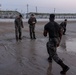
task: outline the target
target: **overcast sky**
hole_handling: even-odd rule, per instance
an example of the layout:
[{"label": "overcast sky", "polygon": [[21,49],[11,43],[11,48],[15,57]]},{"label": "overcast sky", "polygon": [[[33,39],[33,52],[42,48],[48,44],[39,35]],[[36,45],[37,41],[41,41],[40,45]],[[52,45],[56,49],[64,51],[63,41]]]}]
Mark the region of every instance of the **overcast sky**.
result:
[{"label": "overcast sky", "polygon": [[52,12],[59,13],[76,13],[76,0],[0,0],[1,7],[0,8],[2,10],[17,10],[21,12],[26,13],[27,11],[27,3],[28,5],[28,12],[36,12],[36,8],[37,8],[37,12],[46,13],[54,13]]}]

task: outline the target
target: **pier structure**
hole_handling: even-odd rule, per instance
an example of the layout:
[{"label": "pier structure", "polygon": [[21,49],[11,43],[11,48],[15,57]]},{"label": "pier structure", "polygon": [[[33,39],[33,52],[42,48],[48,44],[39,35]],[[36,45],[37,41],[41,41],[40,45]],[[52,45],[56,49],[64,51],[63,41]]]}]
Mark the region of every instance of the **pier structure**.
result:
[{"label": "pier structure", "polygon": [[[76,19],[76,13],[55,13],[55,14],[56,17],[54,18],[59,19]],[[48,19],[50,14],[52,13],[39,13],[29,12],[31,13],[26,13],[26,18],[28,18],[29,18],[31,14],[33,14],[37,17],[36,18],[44,19]],[[27,16],[28,14],[28,17]]]}]

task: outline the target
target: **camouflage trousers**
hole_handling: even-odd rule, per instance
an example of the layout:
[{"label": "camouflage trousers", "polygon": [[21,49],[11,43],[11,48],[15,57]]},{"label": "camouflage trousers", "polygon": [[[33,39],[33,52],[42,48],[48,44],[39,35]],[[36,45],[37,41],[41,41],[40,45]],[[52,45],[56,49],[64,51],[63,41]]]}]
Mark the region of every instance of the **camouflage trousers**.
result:
[{"label": "camouflage trousers", "polygon": [[17,27],[19,28],[15,28],[15,32],[16,40],[21,39],[22,31],[21,27]]},{"label": "camouflage trousers", "polygon": [[57,44],[61,41],[57,38],[50,38],[46,45],[47,47],[47,51],[49,55],[50,60],[52,60],[52,58],[55,62],[59,63],[58,62],[62,60],[58,57],[57,50]]},{"label": "camouflage trousers", "polygon": [[30,38],[35,38],[35,25],[31,25],[29,26],[30,32]]}]

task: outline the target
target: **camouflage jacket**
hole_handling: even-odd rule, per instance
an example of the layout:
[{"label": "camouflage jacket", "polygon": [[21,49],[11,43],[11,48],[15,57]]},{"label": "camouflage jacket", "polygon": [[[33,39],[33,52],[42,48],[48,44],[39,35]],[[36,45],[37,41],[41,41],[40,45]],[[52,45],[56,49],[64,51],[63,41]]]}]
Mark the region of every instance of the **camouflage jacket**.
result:
[{"label": "camouflage jacket", "polygon": [[15,21],[15,28],[20,27],[20,28],[23,27],[23,22],[21,18],[16,18]]}]

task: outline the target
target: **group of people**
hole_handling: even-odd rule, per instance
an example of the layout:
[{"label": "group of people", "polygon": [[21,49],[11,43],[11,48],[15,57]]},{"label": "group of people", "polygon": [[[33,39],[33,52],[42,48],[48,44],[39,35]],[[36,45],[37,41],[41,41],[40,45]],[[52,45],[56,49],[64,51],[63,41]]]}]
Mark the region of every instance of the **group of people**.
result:
[{"label": "group of people", "polygon": [[[69,67],[63,63],[63,62],[58,56],[57,52],[57,48],[59,45],[63,34],[64,35],[65,35],[67,22],[67,19],[63,20],[65,21],[63,22],[59,25],[58,23],[54,21],[55,17],[55,14],[50,14],[49,21],[44,27],[43,35],[46,37],[48,33],[49,37],[49,39],[46,45],[48,54],[49,54],[48,60],[51,64],[52,63],[52,59],[58,64],[62,67],[62,71],[59,73],[64,74],[69,70]],[[22,15],[20,14],[15,20],[15,25],[16,39],[17,41],[22,39],[21,36],[22,32],[21,34],[21,28],[25,27],[23,25],[22,19]],[[31,14],[31,16],[28,21],[30,34],[30,38],[32,39],[36,39],[35,33],[34,29],[35,31],[35,25],[37,22],[36,17],[35,19],[34,14]]]},{"label": "group of people", "polygon": [[[20,14],[16,17],[15,22],[15,29],[16,41],[21,40],[22,40],[22,29],[24,26],[23,27],[22,15]],[[34,14],[31,14],[31,16],[28,21],[30,33],[30,38],[32,39],[36,39],[35,32],[35,25],[37,22],[36,17],[35,19]]]}]

